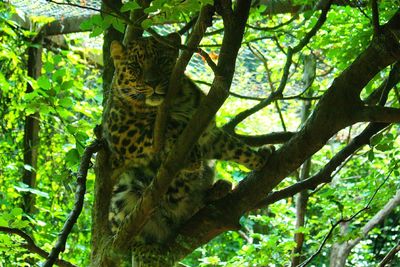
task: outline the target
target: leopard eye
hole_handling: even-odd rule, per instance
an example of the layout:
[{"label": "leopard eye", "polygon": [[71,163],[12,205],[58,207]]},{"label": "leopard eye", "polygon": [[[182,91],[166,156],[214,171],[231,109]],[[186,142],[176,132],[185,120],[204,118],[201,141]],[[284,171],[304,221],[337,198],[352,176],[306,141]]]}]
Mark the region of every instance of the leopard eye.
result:
[{"label": "leopard eye", "polygon": [[130,62],[128,66],[129,71],[130,71],[136,74],[140,74],[141,72],[142,67],[136,62]]}]

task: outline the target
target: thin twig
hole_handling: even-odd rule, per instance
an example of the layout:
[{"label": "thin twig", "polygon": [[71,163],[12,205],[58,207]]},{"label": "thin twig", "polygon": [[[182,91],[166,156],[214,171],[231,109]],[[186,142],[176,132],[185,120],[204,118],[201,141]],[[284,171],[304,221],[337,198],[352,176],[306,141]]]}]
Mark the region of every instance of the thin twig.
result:
[{"label": "thin twig", "polygon": [[397,167],[397,162],[393,168],[392,168],[387,176],[374,192],[374,193],[365,206],[350,217],[351,218],[345,219],[341,219],[334,224],[333,224],[331,228],[316,252],[306,260],[297,267],[304,267],[306,266],[321,252],[327,241],[337,226],[342,223],[350,222],[360,214],[366,210],[370,208],[370,204],[374,199],[377,193],[390,177],[390,176],[395,168]]},{"label": "thin twig", "polygon": [[272,27],[260,27],[247,24],[245,25],[249,28],[261,31],[266,31],[275,30],[280,28],[284,26],[289,24],[299,17],[299,14],[303,12],[305,6],[302,6],[288,21],[282,23]]},{"label": "thin twig", "polygon": [[329,0],[326,4],[322,9],[322,12],[317,22],[313,27],[304,37],[294,48],[289,47],[287,50],[287,54],[286,61],[283,71],[282,77],[277,91],[271,93],[270,96],[263,101],[253,107],[242,112],[238,114],[229,122],[222,127],[229,133],[233,133],[235,128],[238,124],[249,116],[255,113],[264,108],[270,104],[277,99],[281,98],[288,79],[289,74],[289,70],[291,66],[292,62],[293,54],[298,52],[302,50],[306,46],[310,40],[317,32],[322,26],[325,22],[333,0]]},{"label": "thin twig", "polygon": [[378,5],[377,0],[371,0],[372,16],[372,21],[374,32],[377,36],[380,32],[379,15]]},{"label": "thin twig", "polygon": [[383,267],[385,266],[392,261],[394,257],[400,250],[400,240],[387,254],[384,258],[379,264],[378,267]]},{"label": "thin twig", "polygon": [[208,53],[203,50],[200,48],[198,48],[197,51],[197,53],[205,59],[207,63],[213,71],[214,75],[218,75],[218,68],[214,61],[211,58]]},{"label": "thin twig", "polygon": [[90,163],[92,155],[100,150],[103,146],[103,141],[96,140],[90,145],[86,148],[82,156],[77,176],[77,188],[76,190],[74,207],[69,215],[67,220],[64,225],[62,230],[59,235],[59,237],[54,247],[51,251],[46,261],[43,266],[46,267],[51,267],[57,259],[60,253],[65,250],[66,241],[82,210],[84,201],[84,195],[86,191],[86,181],[88,170],[90,167]]},{"label": "thin twig", "polygon": [[[0,226],[0,232],[4,232],[10,234],[14,234],[19,236],[24,239],[27,243],[25,244],[21,244],[21,246],[31,252],[39,255],[44,258],[48,257],[49,253],[44,250],[36,245],[33,239],[33,238],[23,231],[19,229]],[[64,267],[76,267],[76,266],[66,261],[61,259],[57,259],[55,262],[56,265]]]},{"label": "thin twig", "polygon": [[177,32],[181,35],[182,35],[189,31],[195,24],[197,20],[198,16],[197,16],[193,18]]}]

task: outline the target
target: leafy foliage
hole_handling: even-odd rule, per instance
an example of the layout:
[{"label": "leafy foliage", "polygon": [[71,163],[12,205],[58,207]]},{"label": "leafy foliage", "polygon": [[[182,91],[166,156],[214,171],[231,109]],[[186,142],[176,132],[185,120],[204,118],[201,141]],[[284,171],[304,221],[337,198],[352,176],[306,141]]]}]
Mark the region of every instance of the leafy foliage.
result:
[{"label": "leafy foliage", "polygon": [[[72,50],[55,52],[44,48],[42,75],[35,81],[26,73],[27,51],[34,33],[20,29],[10,17],[16,12],[10,5],[0,4],[0,89],[0,128],[0,211],[0,225],[24,230],[33,236],[38,246],[50,252],[56,237],[72,207],[76,172],[84,147],[94,139],[93,127],[101,122],[102,100],[100,70]],[[359,237],[361,228],[399,190],[399,125],[393,125],[371,139],[370,146],[357,151],[352,157],[335,175],[332,183],[321,186],[310,193],[305,226],[295,229],[295,197],[284,199],[241,218],[241,231],[222,234],[194,252],[182,262],[188,266],[284,266],[290,262],[295,244],[292,237],[296,231],[306,234],[302,257],[308,258],[316,251],[330,229],[331,224],[343,218],[348,218],[364,208],[372,200],[368,209],[355,218],[343,235],[337,228],[321,252],[313,262],[314,266],[328,265],[331,245]],[[317,21],[320,11],[307,11],[302,13],[270,15],[266,14],[266,6],[261,5],[252,8],[248,23],[251,27],[246,30],[232,91],[248,97],[242,98],[230,97],[218,114],[218,124],[223,125],[238,113],[259,102],[248,98],[264,98],[277,89],[281,80],[288,48],[296,46]],[[323,94],[336,76],[346,68],[368,44],[372,35],[371,10],[364,7],[334,6],[329,13],[327,21],[306,47],[293,57],[293,64],[284,96],[303,95],[302,62],[304,55],[314,55],[317,60],[317,76],[307,93],[309,97],[317,97]],[[237,133],[250,135],[278,131],[297,131],[301,125],[301,109],[304,103],[298,98],[280,100],[247,119],[237,127]],[[399,238],[399,210],[397,209],[368,237],[354,249],[349,258],[349,265],[368,266],[378,263]],[[143,29],[173,21],[175,29],[191,19],[208,0],[198,1],[193,0],[181,1],[154,0],[144,12],[150,16],[141,23]],[[85,208],[70,236],[63,258],[79,266],[87,266],[90,252],[90,205],[93,201],[92,191],[94,175],[89,173]],[[40,151],[37,171],[38,183],[35,189],[21,183],[22,170],[33,168],[23,163],[24,116],[40,112]],[[341,131],[321,150],[313,156],[310,175],[317,173],[341,149],[367,125],[359,124]],[[20,266],[29,266],[27,262],[37,263],[44,260],[20,247],[23,242],[20,238],[0,233],[0,265],[13,262]],[[109,26],[124,32],[126,22],[114,15],[94,16],[80,26],[82,30],[90,30],[90,37],[101,35]],[[228,162],[217,162],[217,179],[228,179],[236,185],[244,178],[247,171],[244,167]],[[196,81],[211,83],[211,70],[199,56],[195,55],[186,73]],[[222,41],[222,34],[213,34],[204,39],[200,46],[218,61],[218,48]],[[398,1],[380,1],[380,23],[386,22],[398,7]],[[25,214],[21,207],[23,191],[35,194],[37,211],[33,214]],[[365,98],[374,91],[387,75],[386,69],[362,91]],[[282,189],[296,182],[300,174],[292,172],[275,190]],[[133,1],[124,3],[120,11],[125,12],[138,9],[139,5]],[[398,107],[398,91],[389,94],[389,106]],[[223,29],[221,19],[215,18],[212,31]],[[34,88],[33,92],[25,93],[28,82]],[[82,41],[74,40],[76,46],[82,46]],[[312,110],[317,101],[312,100]],[[201,85],[206,91],[208,86]]]}]

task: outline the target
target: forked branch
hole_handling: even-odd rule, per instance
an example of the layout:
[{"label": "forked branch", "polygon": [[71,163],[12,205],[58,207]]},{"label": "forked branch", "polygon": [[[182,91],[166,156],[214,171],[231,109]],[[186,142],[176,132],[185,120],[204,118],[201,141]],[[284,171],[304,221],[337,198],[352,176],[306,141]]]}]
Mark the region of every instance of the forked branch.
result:
[{"label": "forked branch", "polygon": [[286,57],[286,61],[280,83],[278,89],[270,94],[267,98],[259,103],[253,107],[242,112],[236,115],[233,119],[223,126],[224,130],[230,133],[234,133],[235,127],[246,118],[264,108],[270,104],[274,101],[283,97],[283,92],[285,88],[288,78],[289,74],[289,70],[292,64],[292,59],[294,54],[302,50],[309,42],[312,37],[313,37],[326,21],[328,11],[329,11],[333,0],[329,0],[324,4],[326,5],[322,8],[322,12],[317,22],[313,27],[304,37],[294,48],[289,47],[287,51]]}]

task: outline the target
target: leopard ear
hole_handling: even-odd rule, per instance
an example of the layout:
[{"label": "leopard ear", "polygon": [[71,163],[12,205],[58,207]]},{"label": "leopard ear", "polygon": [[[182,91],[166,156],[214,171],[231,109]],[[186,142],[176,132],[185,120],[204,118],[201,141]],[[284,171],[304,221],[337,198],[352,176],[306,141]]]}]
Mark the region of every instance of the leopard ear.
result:
[{"label": "leopard ear", "polygon": [[181,37],[179,33],[174,32],[174,33],[169,34],[166,36],[169,41],[174,44],[180,45],[181,43]]},{"label": "leopard ear", "polygon": [[111,42],[110,49],[111,56],[114,61],[114,64],[120,60],[124,57],[124,49],[123,45],[119,42],[115,40]]}]

